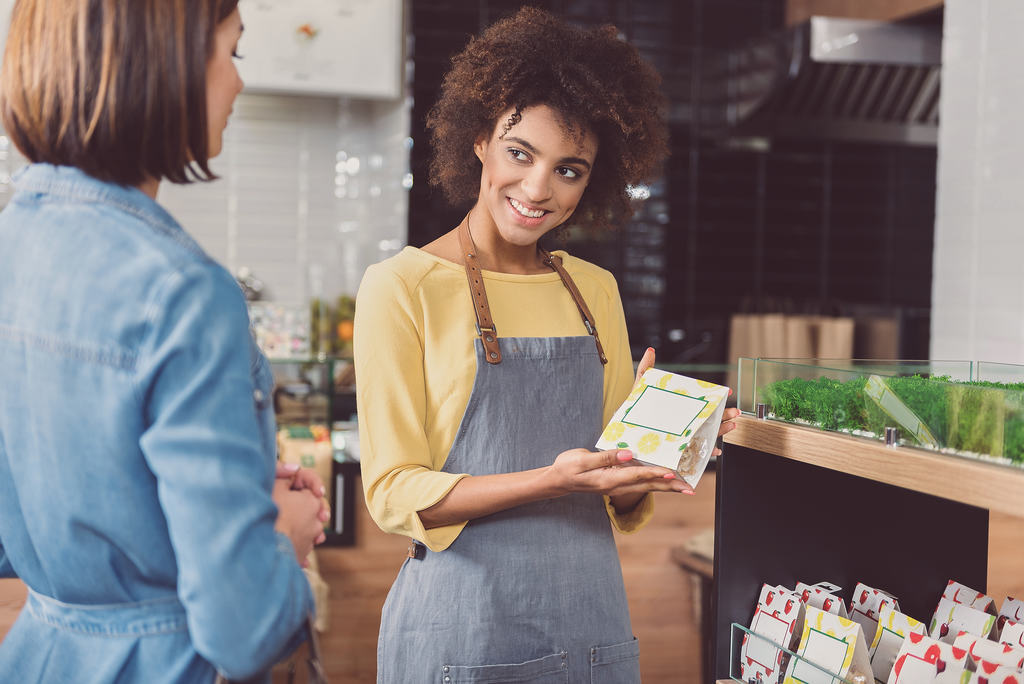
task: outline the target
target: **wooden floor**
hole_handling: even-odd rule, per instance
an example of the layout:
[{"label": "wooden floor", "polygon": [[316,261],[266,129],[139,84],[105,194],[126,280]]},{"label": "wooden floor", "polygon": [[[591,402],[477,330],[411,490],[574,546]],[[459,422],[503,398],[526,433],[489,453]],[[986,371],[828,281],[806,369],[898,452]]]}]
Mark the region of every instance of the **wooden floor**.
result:
[{"label": "wooden floor", "polygon": [[[689,577],[670,559],[670,549],[693,532],[712,525],[714,513],[714,475],[709,473],[694,497],[659,495],[656,518],[648,527],[634,535],[619,535],[618,541],[635,633],[640,638],[642,675],[645,684],[699,684],[695,670],[700,644],[693,601],[693,587]],[[321,573],[330,586],[330,628],[321,640],[330,682],[337,684],[374,682],[376,638],[381,606],[404,555],[406,540],[381,533],[360,509],[356,547],[320,550]],[[1024,520],[993,514],[990,527],[989,593],[999,601],[1007,595],[1024,597]],[[17,580],[0,580],[0,639],[6,633],[24,601],[25,587]]]}]

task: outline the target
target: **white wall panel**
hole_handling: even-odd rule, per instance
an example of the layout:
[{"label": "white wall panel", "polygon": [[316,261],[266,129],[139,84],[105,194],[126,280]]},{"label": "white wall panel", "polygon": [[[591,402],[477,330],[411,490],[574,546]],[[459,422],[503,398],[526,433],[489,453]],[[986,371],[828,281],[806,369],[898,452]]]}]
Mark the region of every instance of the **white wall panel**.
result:
[{"label": "white wall panel", "polygon": [[1020,112],[1024,110],[1024,75],[1019,68],[1020,29],[1024,22],[1024,4],[1017,0],[947,0],[945,7],[935,250],[934,254],[931,358],[955,358],[1024,363],[1024,230],[1020,229],[1024,218],[1024,136]]}]

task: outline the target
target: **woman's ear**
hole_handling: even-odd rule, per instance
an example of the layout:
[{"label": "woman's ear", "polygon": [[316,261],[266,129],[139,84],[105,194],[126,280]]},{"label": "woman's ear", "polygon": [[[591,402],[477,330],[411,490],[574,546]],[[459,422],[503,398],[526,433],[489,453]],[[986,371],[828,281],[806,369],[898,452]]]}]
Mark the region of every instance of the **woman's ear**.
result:
[{"label": "woman's ear", "polygon": [[481,136],[474,142],[474,152],[480,162],[483,163],[486,154],[487,140],[485,136]]}]

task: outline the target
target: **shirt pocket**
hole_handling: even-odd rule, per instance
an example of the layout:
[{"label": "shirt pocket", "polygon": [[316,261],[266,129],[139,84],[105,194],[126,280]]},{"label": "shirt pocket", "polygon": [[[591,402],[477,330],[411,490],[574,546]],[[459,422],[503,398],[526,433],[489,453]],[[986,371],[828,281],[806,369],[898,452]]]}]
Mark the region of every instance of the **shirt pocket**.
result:
[{"label": "shirt pocket", "polygon": [[438,680],[440,684],[560,684],[568,683],[567,655],[563,652],[516,664],[504,664],[469,666],[447,665],[443,666],[441,675]]},{"label": "shirt pocket", "polygon": [[628,684],[640,682],[639,663],[639,642],[635,637],[629,641],[618,644],[600,647],[593,647],[590,652],[591,670],[591,684]]}]

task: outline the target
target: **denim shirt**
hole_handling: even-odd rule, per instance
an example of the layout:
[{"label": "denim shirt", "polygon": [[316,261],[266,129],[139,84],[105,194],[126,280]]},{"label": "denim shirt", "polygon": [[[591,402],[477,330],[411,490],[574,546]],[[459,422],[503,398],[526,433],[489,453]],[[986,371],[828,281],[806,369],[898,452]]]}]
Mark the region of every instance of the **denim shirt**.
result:
[{"label": "denim shirt", "polygon": [[260,673],[293,646],[313,602],[289,539],[274,530],[277,511],[270,494],[274,476],[275,434],[269,365],[253,343],[244,298],[230,274],[206,255],[166,211],[141,191],[98,181],[73,168],[36,164],[16,177],[16,193],[0,217],[0,576],[19,576],[29,587],[28,603],[0,647],[0,680],[23,682],[212,682],[216,670],[238,680]]}]

